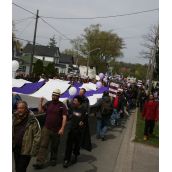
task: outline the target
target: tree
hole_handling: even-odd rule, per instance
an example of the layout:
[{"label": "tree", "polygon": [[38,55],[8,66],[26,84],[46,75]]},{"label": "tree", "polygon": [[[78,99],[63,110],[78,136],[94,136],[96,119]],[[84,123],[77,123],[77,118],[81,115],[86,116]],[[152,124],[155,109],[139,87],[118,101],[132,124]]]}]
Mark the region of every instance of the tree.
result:
[{"label": "tree", "polygon": [[[73,48],[79,51],[80,51],[88,57],[89,55],[90,61],[90,65],[95,66],[97,70],[97,72],[102,72],[107,71],[106,63],[112,61],[110,60],[115,60],[116,57],[122,56],[122,51],[121,51],[124,45],[122,38],[121,38],[116,34],[111,31],[113,30],[107,31],[103,31],[100,29],[101,25],[99,24],[95,25],[90,25],[90,27],[84,29],[84,34],[71,41]],[[97,51],[90,52],[92,50],[97,48],[100,48],[100,51],[97,50]]]},{"label": "tree", "polygon": [[153,77],[155,80],[159,80],[159,46],[158,49],[156,51],[155,59],[156,63],[155,64],[155,68],[153,73]]},{"label": "tree", "polygon": [[145,65],[137,64],[133,64],[121,62],[114,62],[112,63],[113,67],[113,74],[123,74],[124,77],[132,76],[137,78],[138,79],[145,80],[146,76],[146,72],[147,68],[146,69]]},{"label": "tree", "polygon": [[52,77],[56,75],[56,71],[54,63],[47,63],[49,64],[45,67],[44,71],[46,76],[48,76]]},{"label": "tree", "polygon": [[51,39],[50,37],[50,40],[48,44],[48,46],[52,47],[56,47],[57,44],[56,39],[54,34]]},{"label": "tree", "polygon": [[33,72],[36,76],[40,76],[43,72],[44,71],[43,62],[42,60],[38,59],[35,64],[33,68]]},{"label": "tree", "polygon": [[[141,52],[142,57],[150,59],[149,60],[149,64],[147,72],[147,79],[151,80],[154,79],[158,80],[159,76],[159,26],[157,25],[153,25],[155,26],[152,26],[148,34],[143,37],[144,39],[144,43],[142,44],[145,48],[145,50]],[[153,77],[149,75],[152,75],[151,68],[153,68]],[[154,56],[155,54],[155,58],[154,60]]]}]

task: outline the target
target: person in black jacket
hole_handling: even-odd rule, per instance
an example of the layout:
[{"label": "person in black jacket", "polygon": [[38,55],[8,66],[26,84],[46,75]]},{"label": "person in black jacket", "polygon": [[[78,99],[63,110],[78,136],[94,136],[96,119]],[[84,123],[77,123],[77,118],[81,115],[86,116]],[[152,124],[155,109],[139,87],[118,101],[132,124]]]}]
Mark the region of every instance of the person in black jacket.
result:
[{"label": "person in black jacket", "polygon": [[85,109],[87,113],[88,116],[89,110],[89,99],[85,96],[86,90],[85,88],[81,88],[79,92],[79,96],[81,96],[82,100],[82,105]]},{"label": "person in black jacket", "polygon": [[93,108],[97,108],[96,115],[97,120],[96,129],[97,129],[96,134],[97,139],[101,138],[103,142],[105,139],[105,135],[107,131],[107,127],[110,119],[110,117],[112,113],[113,107],[111,99],[109,95],[109,94],[110,93],[105,91],[103,94],[102,98],[97,101],[97,103],[89,107]]},{"label": "person in black jacket", "polygon": [[[69,129],[67,137],[65,154],[63,167],[66,168],[72,163],[76,163],[78,155],[80,155],[80,150],[82,133],[86,123],[87,118],[85,109],[82,105],[82,97],[78,95],[74,97],[71,104],[69,104],[70,114],[71,112],[68,126],[69,128],[67,129]],[[74,159],[71,160],[72,153],[72,151],[74,155]]]},{"label": "person in black jacket", "polygon": [[85,88],[81,88],[79,92],[79,96],[81,96],[82,100],[82,108],[83,106],[85,113],[86,111],[86,117],[84,131],[83,129],[81,140],[81,147],[84,149],[88,151],[91,151],[92,149],[91,138],[90,133],[89,120],[90,108],[89,103],[89,99],[85,96],[86,90]]}]

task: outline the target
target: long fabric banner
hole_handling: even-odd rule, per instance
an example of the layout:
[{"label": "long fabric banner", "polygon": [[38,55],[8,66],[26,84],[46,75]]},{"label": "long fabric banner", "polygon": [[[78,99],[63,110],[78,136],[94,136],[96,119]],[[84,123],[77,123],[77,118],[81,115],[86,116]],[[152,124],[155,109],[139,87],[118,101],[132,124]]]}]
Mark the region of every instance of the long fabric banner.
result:
[{"label": "long fabric banner", "polygon": [[21,87],[14,87],[12,88],[12,92],[20,93],[25,94],[31,94],[35,92],[41,88],[45,83],[45,81],[40,81],[42,82],[28,83],[25,84]]},{"label": "long fabric banner", "polygon": [[27,83],[31,83],[32,82],[22,79],[14,79],[13,77],[12,82],[12,87],[21,87],[25,84]]},{"label": "long fabric banner", "polygon": [[[57,80],[50,80],[47,82],[43,81],[35,83],[28,83],[19,88],[13,88],[12,91],[16,93],[19,93],[22,99],[28,102],[29,107],[34,108],[38,107],[39,103],[41,97],[43,97],[48,101],[52,99],[52,93],[56,88],[60,89],[62,94],[60,98],[60,101],[64,101],[68,99],[71,99],[75,96],[71,96],[69,93],[69,89],[71,85],[69,83],[69,81]],[[101,98],[104,91],[108,91],[109,89],[109,87],[102,87],[96,90],[95,91],[96,84],[90,83],[88,83],[87,86],[90,89],[86,92],[85,96],[87,96],[90,102],[90,105],[92,105],[96,103],[98,98]],[[80,88],[85,88],[86,85],[85,85],[81,83],[75,83],[75,84],[71,86],[75,87],[77,90],[76,96],[77,94],[78,96]]]}]

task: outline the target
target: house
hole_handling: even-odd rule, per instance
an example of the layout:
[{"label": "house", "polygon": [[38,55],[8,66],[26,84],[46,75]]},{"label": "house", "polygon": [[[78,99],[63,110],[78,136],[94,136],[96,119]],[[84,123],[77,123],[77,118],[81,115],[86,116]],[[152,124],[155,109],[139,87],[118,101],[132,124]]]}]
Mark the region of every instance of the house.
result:
[{"label": "house", "polygon": [[[38,59],[43,60],[44,67],[48,65],[48,63],[52,62],[54,63],[58,73],[68,75],[66,74],[81,75],[82,72],[82,74],[85,75],[85,68],[81,67],[82,68],[80,72],[78,65],[73,65],[75,64],[75,60],[73,56],[61,53],[60,52],[58,47],[53,47],[40,45],[36,45],[35,48],[35,52],[33,60],[33,65],[35,64]],[[23,54],[21,58],[19,59],[20,61],[20,67],[19,71],[25,72],[27,75],[29,72],[30,66],[30,62],[32,51],[33,45],[28,43],[23,49]],[[91,75],[95,75],[95,70],[93,67],[89,67],[89,72],[87,72]],[[87,61],[85,60],[84,62],[86,63]]]},{"label": "house", "polygon": [[[40,45],[36,45],[35,47],[35,51],[33,61],[33,65],[39,59],[43,61],[44,66],[48,66],[46,65],[51,62],[55,64],[55,68],[56,68],[58,73],[67,74],[71,72],[76,72],[80,71],[74,66],[74,60],[73,56],[61,53],[60,52],[58,47],[53,47]],[[24,62],[20,65],[20,69],[27,74],[29,73],[30,63],[31,56],[32,52],[33,45],[32,44],[28,44],[24,47],[23,52],[23,56],[19,59]]]},{"label": "house", "polygon": [[[35,45],[35,50],[34,57],[37,59],[44,60],[42,61],[54,62],[56,65],[58,62],[58,60],[60,56],[59,48],[58,47],[54,47],[39,45]],[[32,53],[33,46],[32,44],[28,44],[24,47],[23,52],[23,54],[28,55],[28,54],[31,55]]]},{"label": "house", "polygon": [[[60,54],[59,49],[58,47],[54,47],[39,45],[35,45],[35,51],[33,61],[33,65],[38,59],[43,60],[43,63],[45,67],[48,63],[52,62],[56,64],[55,65],[59,63]],[[20,69],[27,74],[29,73],[30,63],[31,57],[33,46],[32,44],[28,43],[23,49],[23,54],[21,58],[19,59],[24,62],[20,65]]]},{"label": "house", "polygon": [[58,73],[62,74],[66,74],[67,75],[68,73],[75,72],[73,73],[77,72],[76,73],[80,70],[75,66],[74,65],[74,58],[73,56],[61,53],[60,52],[60,57],[58,63],[59,64],[55,64],[55,68],[57,69]]}]

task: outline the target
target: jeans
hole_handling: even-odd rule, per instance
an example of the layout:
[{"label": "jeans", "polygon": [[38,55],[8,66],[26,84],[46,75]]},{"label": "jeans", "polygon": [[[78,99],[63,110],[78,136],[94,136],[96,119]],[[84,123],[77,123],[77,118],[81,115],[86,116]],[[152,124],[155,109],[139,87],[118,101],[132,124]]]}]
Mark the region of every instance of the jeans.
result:
[{"label": "jeans", "polygon": [[113,125],[114,127],[116,123],[118,123],[120,116],[120,115],[117,110],[118,109],[114,109],[110,119],[112,127]]},{"label": "jeans", "polygon": [[108,118],[103,118],[101,119],[97,119],[97,136],[104,137],[105,137],[105,135],[107,131],[107,127],[109,120]]}]

